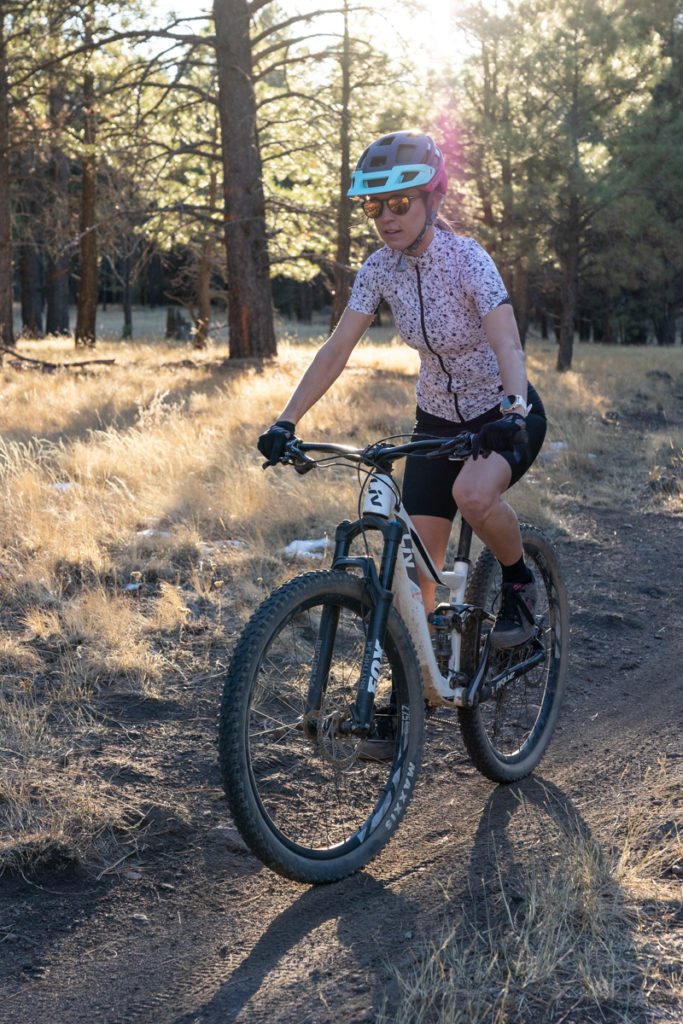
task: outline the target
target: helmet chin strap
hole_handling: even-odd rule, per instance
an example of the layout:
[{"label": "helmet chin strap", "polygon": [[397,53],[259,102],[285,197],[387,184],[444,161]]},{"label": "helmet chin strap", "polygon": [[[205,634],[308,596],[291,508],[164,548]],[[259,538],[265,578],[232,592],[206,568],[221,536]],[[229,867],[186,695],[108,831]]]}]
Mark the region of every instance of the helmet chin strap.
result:
[{"label": "helmet chin strap", "polygon": [[404,270],[408,267],[405,262],[405,254],[412,255],[419,247],[429,229],[433,224],[438,214],[438,212],[443,195],[437,192],[427,194],[427,214],[424,226],[416,238],[406,249],[402,250],[398,265],[398,270]]}]

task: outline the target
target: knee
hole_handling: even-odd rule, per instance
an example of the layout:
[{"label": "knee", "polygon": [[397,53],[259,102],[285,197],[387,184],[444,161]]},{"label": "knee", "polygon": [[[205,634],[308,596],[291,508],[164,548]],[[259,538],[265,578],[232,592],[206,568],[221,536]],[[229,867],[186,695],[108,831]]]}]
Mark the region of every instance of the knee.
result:
[{"label": "knee", "polygon": [[484,521],[497,501],[498,496],[493,497],[482,488],[474,486],[468,483],[456,480],[453,490],[453,497],[464,518],[472,525]]}]

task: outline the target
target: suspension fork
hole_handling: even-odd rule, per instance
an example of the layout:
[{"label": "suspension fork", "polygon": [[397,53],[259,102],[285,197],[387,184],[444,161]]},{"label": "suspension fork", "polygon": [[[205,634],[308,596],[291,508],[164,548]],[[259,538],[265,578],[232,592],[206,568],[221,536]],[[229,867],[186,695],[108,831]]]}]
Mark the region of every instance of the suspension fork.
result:
[{"label": "suspension fork", "polygon": [[[399,549],[404,529],[402,522],[388,520],[381,516],[367,515],[354,523],[344,522],[337,528],[332,569],[360,568],[371,600],[364,654],[358,684],[356,700],[351,709],[352,717],[345,727],[354,734],[367,735],[372,722],[374,701],[388,619],[393,601],[392,583]],[[305,709],[306,719],[311,722],[310,729],[314,731],[312,717],[321,706],[329,672],[339,618],[339,607],[329,604],[323,610],[317,639],[313,671],[310,679]],[[350,557],[349,552],[352,541],[368,527],[382,532],[384,543],[379,570],[370,556]]]},{"label": "suspension fork", "polygon": [[[320,710],[323,695],[326,689],[340,612],[339,606],[328,604],[322,610],[314,655],[314,660],[304,710],[304,718],[309,736],[314,737],[316,732],[315,713]],[[355,525],[345,520],[337,528],[335,539],[335,549],[332,568],[343,567],[349,564],[348,553],[352,541],[358,531],[352,530]]]}]

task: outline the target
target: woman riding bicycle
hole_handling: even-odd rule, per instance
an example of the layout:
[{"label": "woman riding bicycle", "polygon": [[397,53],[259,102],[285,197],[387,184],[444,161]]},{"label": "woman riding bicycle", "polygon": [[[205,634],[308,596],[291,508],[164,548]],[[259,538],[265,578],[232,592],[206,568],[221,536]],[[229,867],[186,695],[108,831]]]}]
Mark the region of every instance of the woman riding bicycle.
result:
[{"label": "woman riding bicycle", "polygon": [[[464,463],[414,457],[407,459],[403,487],[403,502],[435,565],[442,566],[457,508],[500,563],[503,577],[502,604],[490,638],[493,646],[504,649],[526,642],[533,633],[536,590],[524,560],[518,517],[501,495],[529,469],[544,441],[546,422],[542,401],[527,380],[524,356],[510,299],[493,260],[475,240],[454,234],[437,213],[448,183],[442,153],[431,137],[416,131],[401,131],[383,136],[370,145],[358,162],[348,194],[361,200],[366,217],[373,219],[383,246],[368,258],[358,272],[347,307],[327,342],[318,351],[275,424],[259,438],[258,448],[272,466],[278,462],[301,417],[317,402],[341,373],[357,343],[371,325],[381,300],[389,303],[400,338],[420,353],[415,436],[451,437],[463,431],[479,433],[482,449],[492,452],[488,458],[470,458]],[[435,584],[421,576],[421,587],[426,611],[434,607]]]}]

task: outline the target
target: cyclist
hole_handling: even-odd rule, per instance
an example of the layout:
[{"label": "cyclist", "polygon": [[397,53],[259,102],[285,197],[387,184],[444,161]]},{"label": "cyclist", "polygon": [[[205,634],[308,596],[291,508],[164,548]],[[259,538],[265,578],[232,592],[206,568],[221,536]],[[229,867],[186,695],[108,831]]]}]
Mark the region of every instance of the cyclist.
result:
[{"label": "cyclist", "polygon": [[[330,387],[345,367],[352,351],[371,324],[381,299],[389,304],[401,339],[418,351],[420,358],[414,438],[425,436],[451,437],[462,431],[479,433],[481,448],[492,452],[488,458],[469,458],[464,464],[441,459],[407,458],[402,500],[435,565],[443,566],[456,508],[502,565],[502,604],[490,637],[494,647],[507,648],[526,642],[533,633],[536,590],[524,559],[518,519],[501,495],[526,472],[541,448],[546,428],[545,410],[536,391],[527,381],[525,360],[510,299],[493,260],[474,239],[456,235],[437,213],[448,184],[442,152],[430,136],[412,129],[384,135],[369,146],[359,160],[347,195],[358,198],[384,244],[367,259],[357,274],[348,305],[328,340],[318,351],[277,420],[258,440],[258,448],[272,466],[278,462],[300,419]],[[434,606],[435,584],[421,575],[420,583],[427,612]],[[527,441],[511,447],[524,429]]]}]

